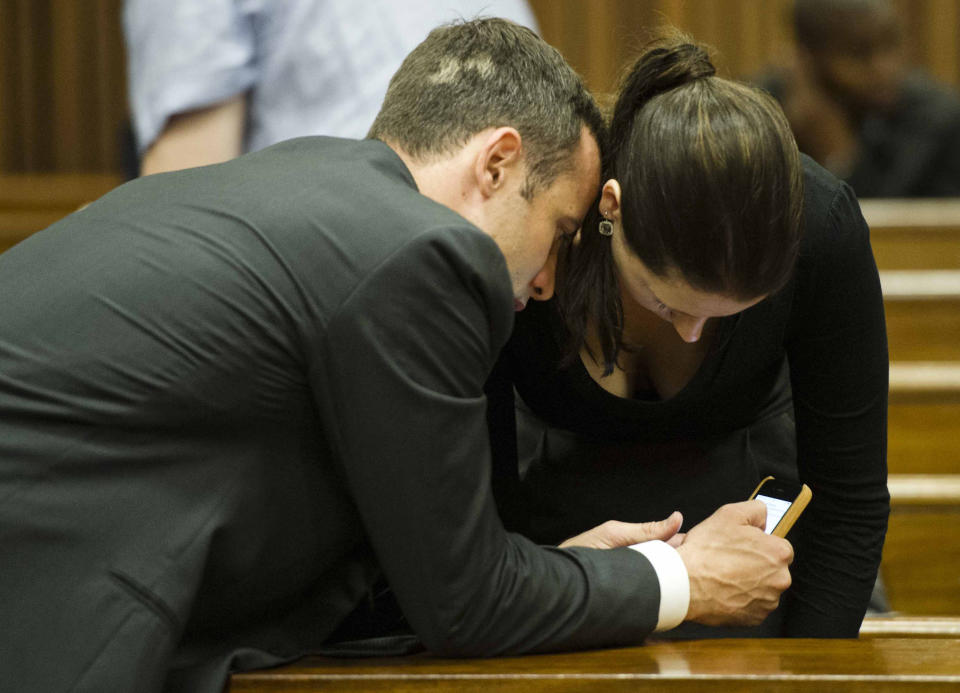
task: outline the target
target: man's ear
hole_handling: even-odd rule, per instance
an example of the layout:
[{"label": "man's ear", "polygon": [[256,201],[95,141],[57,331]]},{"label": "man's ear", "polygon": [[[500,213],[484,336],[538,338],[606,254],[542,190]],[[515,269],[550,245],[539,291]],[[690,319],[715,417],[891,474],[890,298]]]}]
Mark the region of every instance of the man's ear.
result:
[{"label": "man's ear", "polygon": [[599,210],[602,217],[615,221],[620,221],[621,189],[619,182],[615,179],[609,179],[603,184],[599,205]]},{"label": "man's ear", "polygon": [[522,139],[518,131],[511,127],[501,127],[491,132],[478,152],[475,161],[475,177],[480,191],[485,198],[489,198],[498,190],[503,188],[508,179],[513,176],[524,175],[523,163],[524,153],[522,147]]}]

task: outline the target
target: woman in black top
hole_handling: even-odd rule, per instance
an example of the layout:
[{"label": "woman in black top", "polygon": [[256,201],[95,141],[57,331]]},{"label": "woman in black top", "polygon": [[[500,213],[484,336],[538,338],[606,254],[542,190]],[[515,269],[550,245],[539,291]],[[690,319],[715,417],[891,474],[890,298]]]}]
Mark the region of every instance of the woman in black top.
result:
[{"label": "woman in black top", "polygon": [[[778,609],[754,634],[818,637],[856,637],[876,577],[889,509],[885,464],[888,361],[881,292],[867,229],[852,191],[807,158],[800,158],[781,112],[765,94],[717,77],[703,49],[681,40],[663,42],[643,54],[626,77],[613,115],[602,196],[575,243],[561,251],[556,299],[533,303],[518,316],[514,333],[488,386],[496,489],[506,523],[543,543],[555,543],[608,519],[644,522],[682,510],[686,530],[726,503],[743,500],[766,474],[800,479],[811,487],[814,499],[788,537],[794,545],[793,584]],[[514,387],[522,399],[516,406],[518,436],[514,436]]]}]

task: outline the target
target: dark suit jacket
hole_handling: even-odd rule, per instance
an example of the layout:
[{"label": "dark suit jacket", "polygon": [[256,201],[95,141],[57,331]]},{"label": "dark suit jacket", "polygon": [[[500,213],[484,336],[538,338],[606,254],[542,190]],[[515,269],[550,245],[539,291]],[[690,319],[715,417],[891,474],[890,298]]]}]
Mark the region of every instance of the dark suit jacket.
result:
[{"label": "dark suit jacket", "polygon": [[493,240],[451,211],[421,196],[403,162],[383,143],[310,138],[291,141],[222,165],[135,180],[0,256],[0,646],[0,682],[17,693],[72,691],[220,691],[228,671],[277,664],[320,646],[383,571],[409,621],[428,648],[442,654],[481,655],[606,645],[640,640],[656,623],[659,594],[653,567],[637,552],[543,549],[503,530],[491,497],[483,383],[512,327],[512,293],[504,260]]}]

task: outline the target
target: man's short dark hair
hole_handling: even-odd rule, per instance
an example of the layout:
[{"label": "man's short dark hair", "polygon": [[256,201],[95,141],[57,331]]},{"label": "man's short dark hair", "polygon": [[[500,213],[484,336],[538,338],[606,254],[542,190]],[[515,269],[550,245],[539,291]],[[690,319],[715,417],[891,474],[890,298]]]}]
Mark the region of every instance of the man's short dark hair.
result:
[{"label": "man's short dark hair", "polygon": [[595,103],[582,81],[559,53],[529,29],[500,18],[485,18],[439,26],[409,54],[391,81],[383,105],[367,136],[392,143],[419,160],[453,152],[480,131],[491,127],[512,126],[521,134],[529,173],[523,194],[529,198],[537,188],[549,185],[565,168],[580,140],[584,124],[602,147],[603,120]]}]

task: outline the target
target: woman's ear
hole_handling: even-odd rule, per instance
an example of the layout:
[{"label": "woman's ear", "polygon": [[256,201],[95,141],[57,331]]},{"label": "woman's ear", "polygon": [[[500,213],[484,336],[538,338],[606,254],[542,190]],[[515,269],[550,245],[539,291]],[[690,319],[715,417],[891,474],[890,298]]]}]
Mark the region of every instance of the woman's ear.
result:
[{"label": "woman's ear", "polygon": [[615,179],[609,179],[603,184],[599,204],[599,210],[602,216],[613,221],[620,221],[620,215],[621,190],[619,182]]}]

